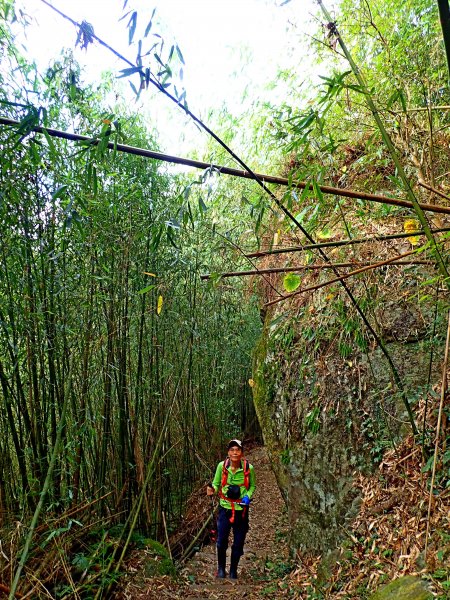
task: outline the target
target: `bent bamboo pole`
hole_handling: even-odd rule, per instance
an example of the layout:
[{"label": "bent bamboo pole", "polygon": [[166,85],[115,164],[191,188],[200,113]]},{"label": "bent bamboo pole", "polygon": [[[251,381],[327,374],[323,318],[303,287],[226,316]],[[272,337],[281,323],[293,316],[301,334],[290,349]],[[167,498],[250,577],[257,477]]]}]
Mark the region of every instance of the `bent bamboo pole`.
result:
[{"label": "bent bamboo pole", "polygon": [[[249,270],[245,271],[225,272],[217,274],[220,278],[224,278],[245,276],[262,275],[277,273],[299,272],[300,271],[316,270],[352,267],[368,267],[379,267],[381,263],[359,262],[356,263],[346,262],[344,263],[318,264],[292,266],[288,267],[281,267],[262,269]],[[435,263],[425,260],[420,260],[416,261],[401,261],[393,264],[394,266],[403,265],[432,265]],[[199,276],[201,280],[208,280],[211,278],[211,274],[204,274]]]},{"label": "bent bamboo pole", "polygon": [[[270,183],[302,189],[308,188],[313,191],[313,186],[310,182],[298,181],[290,182],[287,178],[250,172],[245,170],[237,169],[196,160],[166,154],[141,148],[113,142],[109,142],[106,146],[110,149],[126,153],[171,163],[194,167],[200,169],[210,169],[220,173],[242,178],[251,179],[257,178],[264,183]],[[323,193],[350,198],[359,199],[413,209],[412,202],[354,190],[323,185],[316,185]],[[34,126],[30,130],[39,133],[46,133],[50,136],[69,140],[87,142],[93,145],[100,143],[99,139],[40,126]],[[450,214],[450,207],[445,207],[440,205],[419,203],[421,210],[438,213]],[[11,126],[19,126],[21,122],[0,116],[0,125]]]},{"label": "bent bamboo pole", "polygon": [[[263,250],[245,254],[245,258],[258,258],[270,255],[280,254],[294,252],[299,252],[319,248],[328,248],[333,247],[348,246],[376,241],[381,241],[399,239],[413,237],[425,234],[423,230],[419,230],[412,232],[402,233],[387,235],[382,235],[363,238],[358,238],[312,244],[279,248],[275,247],[270,250]],[[440,233],[450,231],[449,227],[432,229],[432,233]]]}]

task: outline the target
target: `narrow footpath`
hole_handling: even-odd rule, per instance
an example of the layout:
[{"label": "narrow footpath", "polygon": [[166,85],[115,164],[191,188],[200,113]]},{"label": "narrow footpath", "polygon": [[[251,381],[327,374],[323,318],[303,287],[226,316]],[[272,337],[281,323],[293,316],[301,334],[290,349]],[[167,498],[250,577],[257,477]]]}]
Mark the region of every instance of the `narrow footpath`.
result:
[{"label": "narrow footpath", "polygon": [[[288,550],[286,542],[286,528],[284,514],[284,504],[268,460],[264,447],[255,447],[245,455],[255,467],[257,488],[251,507],[250,520],[250,529],[246,539],[244,554],[240,562],[237,581],[216,578],[216,552],[214,543],[207,544],[187,562],[181,570],[181,576],[178,581],[165,577],[130,582],[122,593],[120,598],[138,600],[173,600],[181,598],[194,600],[220,599],[233,600],[243,597],[252,600],[284,597],[287,592],[287,586],[283,581],[288,561]],[[227,571],[228,573],[230,548],[227,553]]]}]

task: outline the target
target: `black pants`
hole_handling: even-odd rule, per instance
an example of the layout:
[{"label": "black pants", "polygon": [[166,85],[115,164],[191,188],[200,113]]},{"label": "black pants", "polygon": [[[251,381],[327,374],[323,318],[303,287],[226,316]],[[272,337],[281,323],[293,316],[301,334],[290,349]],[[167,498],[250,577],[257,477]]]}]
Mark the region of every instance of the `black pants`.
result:
[{"label": "black pants", "polygon": [[237,558],[243,555],[243,549],[246,535],[249,528],[249,512],[248,507],[245,511],[245,516],[243,516],[243,510],[235,510],[235,516],[233,524],[229,521],[232,515],[232,510],[219,507],[219,512],[217,522],[217,529],[218,533],[217,542],[217,548],[224,550],[228,549],[229,535],[232,528],[233,530],[234,538],[232,548],[232,554]]}]

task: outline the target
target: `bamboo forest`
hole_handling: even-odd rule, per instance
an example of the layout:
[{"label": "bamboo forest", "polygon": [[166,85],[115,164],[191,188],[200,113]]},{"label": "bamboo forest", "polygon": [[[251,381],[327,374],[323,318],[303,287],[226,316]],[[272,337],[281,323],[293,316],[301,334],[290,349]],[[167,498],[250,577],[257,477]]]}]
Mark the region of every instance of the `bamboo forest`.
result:
[{"label": "bamboo forest", "polygon": [[450,598],[450,295],[450,0],[195,0],[85,2],[0,0],[0,599],[168,599],[421,600]]}]

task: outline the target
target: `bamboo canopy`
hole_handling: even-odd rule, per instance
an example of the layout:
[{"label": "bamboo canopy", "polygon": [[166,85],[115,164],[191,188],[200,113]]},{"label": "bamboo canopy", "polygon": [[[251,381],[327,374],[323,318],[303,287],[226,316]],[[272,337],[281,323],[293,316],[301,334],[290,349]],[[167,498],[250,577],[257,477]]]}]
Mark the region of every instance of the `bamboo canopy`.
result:
[{"label": "bamboo canopy", "polygon": [[[171,163],[184,165],[204,170],[209,169],[220,173],[242,178],[251,179],[257,178],[264,183],[272,183],[289,187],[313,190],[313,186],[310,182],[298,181],[290,181],[286,178],[264,174],[254,173],[245,170],[237,169],[196,160],[166,154],[150,150],[113,142],[109,142],[106,146],[110,149],[126,153]],[[324,194],[333,194],[339,196],[370,201],[413,209],[412,203],[408,201],[354,190],[323,185],[316,185]],[[100,143],[100,139],[40,126],[34,126],[29,129],[37,133],[45,133],[53,137],[74,141],[87,142],[93,145]],[[422,210],[437,213],[450,214],[450,208],[438,205],[419,203]],[[20,126],[20,122],[9,118],[0,117],[0,125],[15,127]]]}]

